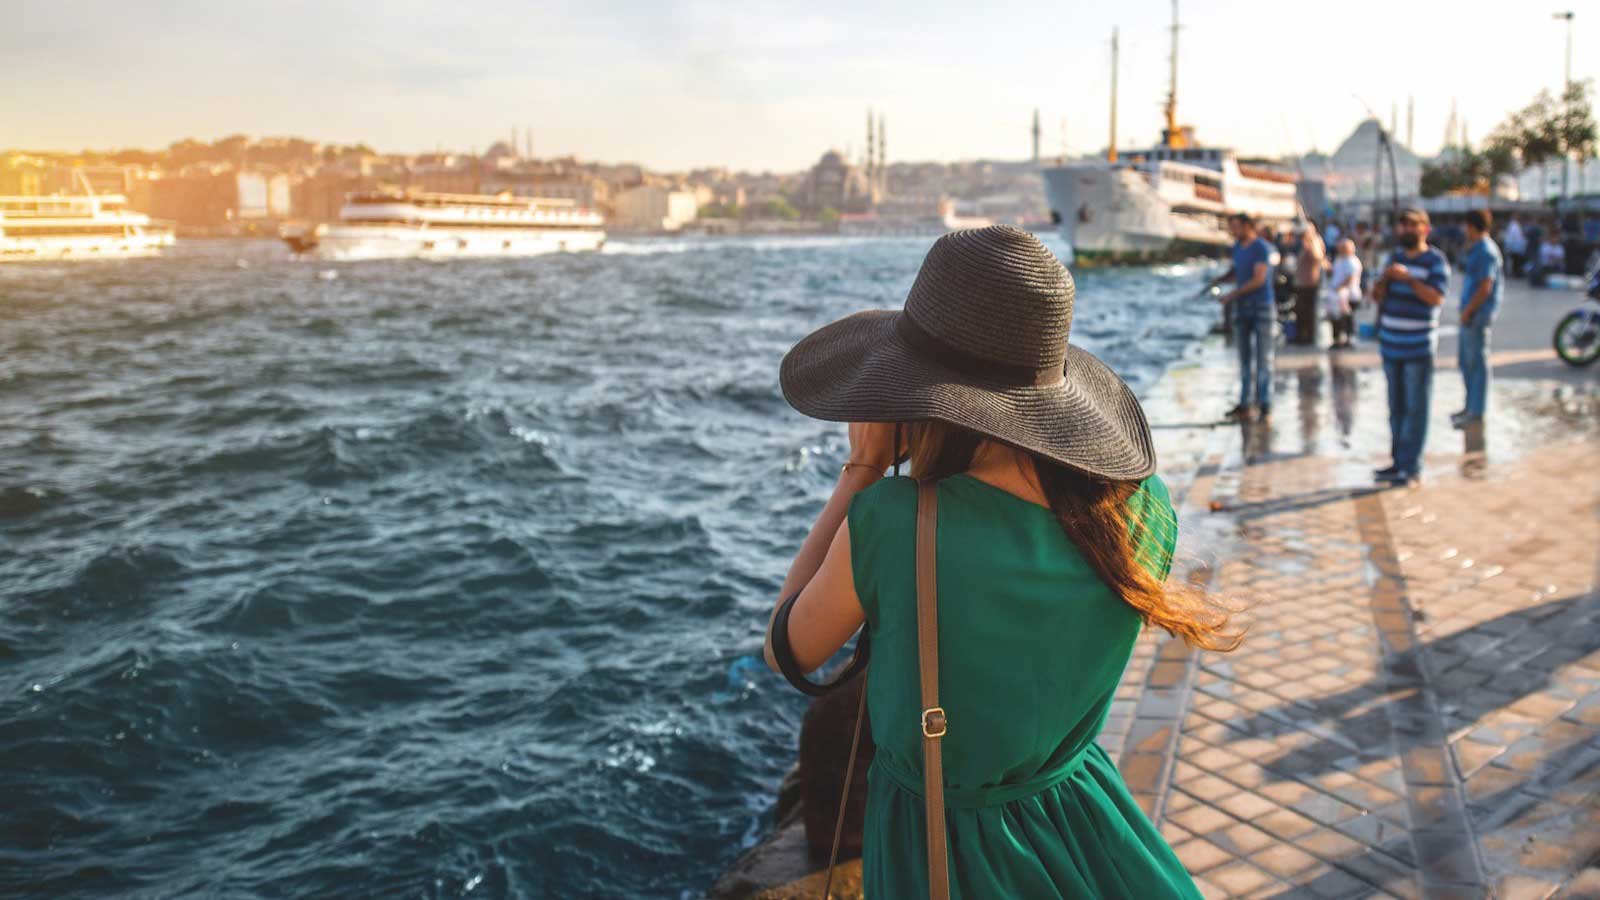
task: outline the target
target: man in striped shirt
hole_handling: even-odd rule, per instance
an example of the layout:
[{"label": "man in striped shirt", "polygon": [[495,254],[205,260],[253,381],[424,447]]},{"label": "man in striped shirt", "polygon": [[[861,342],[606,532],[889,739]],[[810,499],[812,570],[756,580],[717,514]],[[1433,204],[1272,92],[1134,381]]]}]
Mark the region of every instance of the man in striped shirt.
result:
[{"label": "man in striped shirt", "polygon": [[1430,226],[1426,211],[1412,207],[1401,212],[1396,228],[1401,247],[1392,253],[1372,291],[1378,305],[1378,336],[1389,401],[1392,465],[1374,472],[1377,479],[1396,485],[1411,485],[1419,481],[1427,431],[1440,309],[1450,276],[1450,267],[1443,253],[1426,244]]}]

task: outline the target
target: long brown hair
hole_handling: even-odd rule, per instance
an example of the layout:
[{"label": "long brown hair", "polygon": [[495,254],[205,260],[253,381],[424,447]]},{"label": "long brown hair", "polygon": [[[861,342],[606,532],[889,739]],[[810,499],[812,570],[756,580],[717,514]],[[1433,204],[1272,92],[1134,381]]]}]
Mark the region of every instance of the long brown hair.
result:
[{"label": "long brown hair", "polygon": [[[1243,633],[1227,629],[1232,610],[1191,584],[1164,582],[1155,560],[1147,557],[1160,545],[1153,532],[1162,521],[1151,521],[1152,516],[1165,517],[1165,524],[1175,529],[1171,511],[1164,506],[1133,515],[1128,502],[1140,487],[1136,482],[1099,480],[1019,448],[1013,448],[1031,460],[1041,489],[1065,534],[1114,594],[1138,612],[1145,624],[1158,626],[1196,648],[1227,651],[1239,645]],[[911,470],[916,477],[938,479],[967,471],[984,440],[994,440],[969,429],[935,420],[905,422]]]}]

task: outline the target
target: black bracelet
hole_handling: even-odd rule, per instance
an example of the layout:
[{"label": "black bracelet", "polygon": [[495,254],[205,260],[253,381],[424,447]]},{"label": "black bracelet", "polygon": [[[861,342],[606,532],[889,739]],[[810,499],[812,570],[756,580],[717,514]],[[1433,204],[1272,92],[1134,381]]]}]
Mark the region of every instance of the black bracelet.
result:
[{"label": "black bracelet", "polygon": [[810,696],[823,696],[837,689],[865,668],[870,656],[870,645],[868,628],[864,623],[853,656],[842,672],[832,680],[822,683],[809,681],[794,657],[788,634],[788,626],[791,611],[801,592],[797,591],[781,603],[773,621],[773,632],[771,636],[773,655],[784,678],[797,689]]}]

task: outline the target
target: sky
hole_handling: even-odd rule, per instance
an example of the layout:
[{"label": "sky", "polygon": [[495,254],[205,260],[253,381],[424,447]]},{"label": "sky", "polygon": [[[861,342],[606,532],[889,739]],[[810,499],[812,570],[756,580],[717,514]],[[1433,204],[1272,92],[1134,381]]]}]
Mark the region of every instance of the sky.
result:
[{"label": "sky", "polygon": [[[862,153],[868,108],[885,114],[889,160],[1026,159],[1033,111],[1041,110],[1043,155],[1094,152],[1108,141],[1111,28],[1121,29],[1119,146],[1144,146],[1158,138],[1168,77],[1170,4],[1161,0],[984,4],[965,2],[603,2],[466,0],[455,2],[129,2],[7,0],[0,49],[13,88],[0,92],[0,147],[52,150],[159,148],[186,137],[293,135],[334,143],[364,142],[383,152],[474,151],[531,128],[535,155],[636,163],[667,171],[717,165],[744,170],[794,171],[810,165],[829,147]],[[1386,121],[1396,104],[1404,140],[1407,97],[1415,97],[1415,150],[1437,152],[1454,97],[1475,141],[1542,88],[1560,88],[1566,28],[1551,12],[1573,8],[1573,77],[1600,77],[1600,4],[1590,0],[1342,0],[1338,3],[1189,0],[1181,8],[1179,115],[1203,141],[1261,155],[1333,149],[1365,115],[1364,101]]]}]

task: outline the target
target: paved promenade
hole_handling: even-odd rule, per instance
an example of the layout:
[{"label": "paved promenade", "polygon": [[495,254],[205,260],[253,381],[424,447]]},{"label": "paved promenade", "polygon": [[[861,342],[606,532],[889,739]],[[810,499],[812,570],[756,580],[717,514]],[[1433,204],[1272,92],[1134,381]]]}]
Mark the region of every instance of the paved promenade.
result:
[{"label": "paved promenade", "polygon": [[1533,342],[1576,300],[1571,296],[1514,291],[1507,308],[1523,310],[1503,351],[1486,434],[1453,432],[1445,417],[1461,405],[1460,375],[1446,365],[1438,371],[1424,483],[1416,489],[1373,489],[1369,470],[1388,462],[1385,387],[1372,353],[1285,352],[1279,363],[1272,423],[1238,428],[1184,428],[1203,397],[1218,411],[1227,405],[1230,374],[1216,355],[1172,371],[1148,404],[1172,460],[1189,460],[1178,573],[1244,604],[1249,636],[1233,654],[1196,653],[1158,633],[1145,636],[1103,739],[1119,756],[1121,771],[1208,896],[1600,898],[1600,448],[1593,373],[1568,370]]},{"label": "paved promenade", "polygon": [[[1175,573],[1243,605],[1249,637],[1233,654],[1196,652],[1156,631],[1140,640],[1101,740],[1208,897],[1600,897],[1600,414],[1595,387],[1600,371],[1569,371],[1546,349],[1553,320],[1577,302],[1575,293],[1518,291],[1508,297],[1507,314],[1487,429],[1463,435],[1447,425],[1463,396],[1450,342],[1441,350],[1423,484],[1411,489],[1375,489],[1370,470],[1388,462],[1387,410],[1382,373],[1371,350],[1285,352],[1280,356],[1272,422],[1242,427],[1214,424],[1236,392],[1231,351],[1213,344],[1171,370],[1145,400],[1183,523]],[[810,878],[748,893],[768,898],[813,896],[820,883]],[[777,873],[798,854],[753,853]],[[778,839],[802,844],[792,828]]]}]

